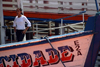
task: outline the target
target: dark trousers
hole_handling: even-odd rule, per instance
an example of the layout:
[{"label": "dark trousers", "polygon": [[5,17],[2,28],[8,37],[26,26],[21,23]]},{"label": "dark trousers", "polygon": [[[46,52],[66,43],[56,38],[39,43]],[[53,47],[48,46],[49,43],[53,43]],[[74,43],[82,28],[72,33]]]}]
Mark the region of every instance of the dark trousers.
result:
[{"label": "dark trousers", "polygon": [[17,40],[18,42],[23,40],[24,36],[24,34],[22,32],[25,30],[16,30],[16,34]]}]

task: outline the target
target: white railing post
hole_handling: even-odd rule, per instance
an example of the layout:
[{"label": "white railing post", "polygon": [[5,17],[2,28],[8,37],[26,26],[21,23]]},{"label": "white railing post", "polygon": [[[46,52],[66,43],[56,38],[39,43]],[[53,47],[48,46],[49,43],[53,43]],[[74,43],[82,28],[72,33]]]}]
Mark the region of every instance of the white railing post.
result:
[{"label": "white railing post", "polygon": [[84,23],[84,13],[82,14],[83,16],[83,29],[84,31],[84,26],[85,28]]},{"label": "white railing post", "polygon": [[52,21],[49,21],[48,28],[49,26],[49,32],[48,33],[50,37],[52,35],[51,24]]},{"label": "white railing post", "polygon": [[63,23],[63,19],[61,19],[61,23],[60,27],[61,25],[60,31],[60,35],[62,35],[62,29]]},{"label": "white railing post", "polygon": [[2,0],[0,0],[0,33],[1,35],[0,36],[1,44],[5,44],[5,29],[1,27],[4,26],[3,13],[3,11]]},{"label": "white railing post", "polygon": [[16,42],[16,32],[14,32],[14,39]]},{"label": "white railing post", "polygon": [[64,34],[65,32],[65,28],[63,27],[64,23],[63,24],[63,19],[61,19],[61,21],[60,28],[61,26],[60,31],[60,35]]},{"label": "white railing post", "polygon": [[11,36],[10,34],[11,40],[11,44],[12,42],[12,34],[13,36],[12,32],[12,28],[10,26],[10,30]]},{"label": "white railing post", "polygon": [[38,24],[36,22],[36,36],[38,39]]}]

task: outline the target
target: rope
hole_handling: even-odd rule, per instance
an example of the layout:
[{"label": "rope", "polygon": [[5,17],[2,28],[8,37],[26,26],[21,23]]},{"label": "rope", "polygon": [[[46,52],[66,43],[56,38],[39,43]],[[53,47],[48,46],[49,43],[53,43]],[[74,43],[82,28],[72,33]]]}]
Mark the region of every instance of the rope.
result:
[{"label": "rope", "polygon": [[33,24],[41,23],[46,22],[54,21],[62,19],[64,19],[76,16],[80,15],[86,12],[87,11],[83,11],[79,13],[71,16],[61,18],[55,19],[45,20],[40,22],[34,23]]},{"label": "rope", "polygon": [[49,43],[52,48],[57,55],[59,59],[60,59],[62,64],[63,64],[64,67],[66,67],[64,63],[62,61],[60,57],[57,53],[57,51],[53,46],[50,41],[47,37],[44,37],[44,39],[46,39]]},{"label": "rope", "polygon": [[70,16],[57,19],[54,20],[64,19],[76,16],[81,15],[81,14],[86,12],[87,11],[83,11],[81,12],[78,14],[77,14]]}]

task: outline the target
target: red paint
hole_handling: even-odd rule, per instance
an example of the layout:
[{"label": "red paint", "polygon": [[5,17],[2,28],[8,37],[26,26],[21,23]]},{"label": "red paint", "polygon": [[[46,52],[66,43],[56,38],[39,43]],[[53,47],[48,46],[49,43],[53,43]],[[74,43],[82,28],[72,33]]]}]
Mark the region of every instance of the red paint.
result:
[{"label": "red paint", "polygon": [[16,62],[16,61],[12,63],[14,64],[13,67],[19,67],[19,66]]},{"label": "red paint", "polygon": [[[24,12],[24,15],[31,18],[39,18],[52,19],[56,19],[69,16],[74,15],[72,14],[65,14],[51,13],[47,13],[33,12]],[[17,16],[16,11],[10,11],[6,10],[8,11],[4,10],[3,13],[4,11],[4,16],[16,16],[16,14]],[[82,15],[78,15],[80,16],[77,16],[66,19],[64,20],[82,20]],[[89,19],[87,18],[91,16],[92,15],[86,15],[85,13],[84,17],[85,15],[85,20]]]},{"label": "red paint", "polygon": [[9,65],[7,65],[7,67],[12,67]]},{"label": "red paint", "polygon": [[0,67],[4,67],[3,64],[0,64]]},{"label": "red paint", "polygon": [[70,55],[70,56],[65,55],[67,56],[64,55],[69,53],[66,51],[65,50],[62,54],[62,56],[61,60],[64,62],[71,61],[73,56],[72,52]]},{"label": "red paint", "polygon": [[[41,65],[47,65],[48,64],[47,61],[43,57],[40,57],[40,58],[35,58],[35,62],[33,63],[33,66],[39,66],[39,62],[40,62]],[[38,62],[38,61],[40,61]]]},{"label": "red paint", "polygon": [[21,67],[30,67],[31,63],[31,61],[32,60],[28,59],[26,64],[25,60],[22,61]]},{"label": "red paint", "polygon": [[52,55],[48,57],[51,59],[47,62],[49,62],[49,64],[53,64],[58,62],[59,60],[58,56],[56,55],[55,54],[54,59]]}]

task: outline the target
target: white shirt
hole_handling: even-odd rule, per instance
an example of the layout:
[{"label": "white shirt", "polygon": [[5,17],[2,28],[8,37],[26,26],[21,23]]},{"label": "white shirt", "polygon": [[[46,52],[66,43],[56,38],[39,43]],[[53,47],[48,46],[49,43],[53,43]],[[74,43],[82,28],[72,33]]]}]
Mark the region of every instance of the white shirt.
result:
[{"label": "white shirt", "polygon": [[16,16],[13,24],[13,27],[16,27],[17,30],[24,30],[25,28],[25,23],[26,21],[28,25],[26,26],[31,27],[31,23],[30,22],[26,17],[27,16],[21,15],[21,17]]}]

